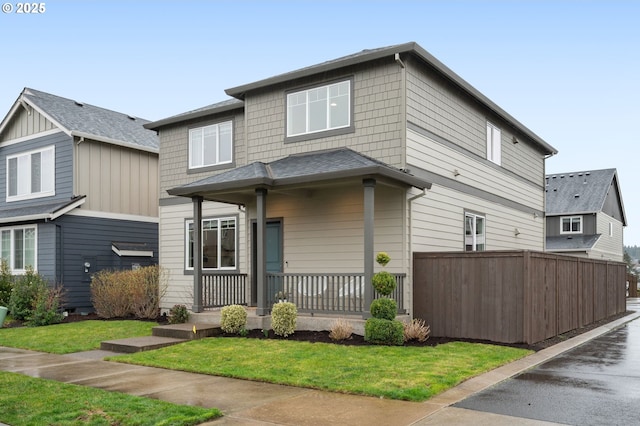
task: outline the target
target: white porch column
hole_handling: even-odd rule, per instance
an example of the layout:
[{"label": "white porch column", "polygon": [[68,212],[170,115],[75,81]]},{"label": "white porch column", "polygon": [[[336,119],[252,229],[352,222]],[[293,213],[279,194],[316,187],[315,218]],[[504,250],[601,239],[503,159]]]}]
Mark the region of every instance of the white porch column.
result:
[{"label": "white porch column", "polygon": [[193,294],[194,296],[192,310],[194,312],[203,312],[202,289],[202,206],[203,198],[199,196],[194,197],[192,197],[193,207],[193,228],[194,236],[193,259],[193,274],[194,278],[193,287]]},{"label": "white porch column", "polygon": [[374,294],[372,283],[372,279],[374,272],[374,208],[375,210],[374,200],[376,181],[375,179],[363,179],[364,195],[364,297],[363,318],[370,318],[370,305],[373,300]]},{"label": "white porch column", "polygon": [[256,311],[257,315],[262,316],[267,315],[269,310],[267,305],[266,288],[267,283],[266,276],[266,203],[267,189],[259,188],[255,190],[256,194],[257,214],[257,222],[256,272],[257,294],[257,307]]}]

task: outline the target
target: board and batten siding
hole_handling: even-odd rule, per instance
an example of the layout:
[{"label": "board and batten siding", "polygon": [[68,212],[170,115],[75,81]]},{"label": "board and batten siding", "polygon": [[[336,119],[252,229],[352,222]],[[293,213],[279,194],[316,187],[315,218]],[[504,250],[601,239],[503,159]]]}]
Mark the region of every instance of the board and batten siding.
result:
[{"label": "board and batten siding", "polygon": [[153,217],[158,217],[158,200],[159,196],[158,181],[158,158],[157,154],[94,141],[87,139],[76,145],[77,149],[76,184],[76,194],[87,195],[83,209],[95,211]]},{"label": "board and batten siding", "polygon": [[[414,60],[410,59],[407,62],[407,121],[415,124],[461,147],[482,158],[487,158],[486,136],[487,132],[487,120],[501,129],[501,166],[515,174],[538,185],[544,185],[544,154],[527,140],[525,136],[469,95],[460,90],[447,80]],[[512,143],[515,136],[519,143]]]},{"label": "board and batten siding", "polygon": [[[48,134],[44,136],[29,138],[18,143],[5,146],[0,150],[0,207],[5,208],[16,208],[32,206],[59,200],[68,200],[73,196],[72,149],[72,139],[63,132],[57,132],[52,134]],[[7,157],[25,152],[41,149],[50,146],[55,146],[55,195],[24,200],[7,202]]]},{"label": "board and batten siding", "polygon": [[[193,304],[193,273],[185,273],[186,233],[185,221],[193,218],[193,205],[189,199],[183,203],[160,206],[160,219],[159,230],[161,238],[159,243],[160,259],[160,265],[169,272],[170,284],[161,301],[161,309],[168,310],[176,304],[186,305],[190,310]],[[237,206],[227,204],[210,202],[202,202],[202,218],[231,217],[237,217],[238,233],[237,261],[238,261],[238,273],[248,273],[246,254],[246,230],[244,213],[240,211]]]},{"label": "board and batten siding", "polygon": [[[349,67],[324,73],[320,76],[309,77],[273,87],[263,91],[247,94],[245,105],[247,128],[248,164],[257,161],[269,162],[294,154],[343,147],[347,147],[396,167],[402,167],[403,156],[401,142],[404,126],[401,113],[404,96],[402,90],[401,67],[391,57],[359,66]],[[292,142],[285,142],[286,132],[286,94],[292,91],[303,90],[311,86],[340,81],[352,78],[353,108],[353,123],[355,131],[351,133]]]},{"label": "board and batten siding", "polygon": [[[623,238],[623,227],[621,221],[602,212],[597,213],[597,232],[601,235],[594,247],[589,253],[589,257],[598,259],[622,262],[624,257]],[[613,235],[610,236],[609,231],[610,223],[612,227]]]},{"label": "board and batten siding", "polygon": [[20,112],[17,113],[8,124],[0,136],[3,141],[22,138],[37,134],[42,132],[54,130],[56,126],[37,111],[30,107],[28,113],[24,108],[20,108]]}]

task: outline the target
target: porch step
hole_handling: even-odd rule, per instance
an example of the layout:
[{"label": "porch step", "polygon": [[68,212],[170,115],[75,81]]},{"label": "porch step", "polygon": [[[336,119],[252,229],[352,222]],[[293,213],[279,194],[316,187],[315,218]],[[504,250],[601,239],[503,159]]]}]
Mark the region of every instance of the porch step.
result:
[{"label": "porch step", "polygon": [[190,323],[185,323],[183,324],[177,324],[165,325],[153,327],[152,332],[153,336],[179,339],[186,340],[192,340],[221,335],[221,330],[219,325],[212,323],[205,324],[197,323],[196,324]]},{"label": "porch step", "polygon": [[138,337],[106,341],[101,342],[100,349],[103,350],[122,353],[133,353],[157,349],[186,341],[186,339],[179,339],[167,337],[151,336],[145,336],[141,337]]}]

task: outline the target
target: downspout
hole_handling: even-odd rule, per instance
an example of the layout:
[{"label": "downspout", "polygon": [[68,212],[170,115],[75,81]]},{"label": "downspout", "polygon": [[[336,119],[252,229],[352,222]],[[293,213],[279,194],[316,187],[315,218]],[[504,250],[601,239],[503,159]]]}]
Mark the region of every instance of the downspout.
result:
[{"label": "downspout", "polygon": [[[423,188],[422,192],[421,192],[416,195],[411,197],[407,199],[408,215],[408,226],[403,227],[406,229],[408,228],[407,254],[408,263],[407,267],[404,269],[408,271],[409,282],[413,283],[412,256],[412,237],[413,233],[412,224],[412,205],[414,201],[427,195],[427,188]],[[411,296],[406,298],[409,305],[408,310],[410,314],[411,319],[413,315],[413,299],[414,295],[412,290],[411,292],[406,292]]]}]

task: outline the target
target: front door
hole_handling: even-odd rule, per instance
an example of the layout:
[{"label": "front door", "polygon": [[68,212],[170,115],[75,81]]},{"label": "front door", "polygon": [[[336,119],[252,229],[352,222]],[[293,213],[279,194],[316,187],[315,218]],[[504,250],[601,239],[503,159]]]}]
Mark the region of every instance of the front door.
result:
[{"label": "front door", "polygon": [[[282,225],[281,220],[267,220],[266,227],[266,273],[278,273],[283,272],[283,248]],[[257,262],[257,223],[253,221],[252,228],[252,294],[251,299],[252,305],[257,305],[257,282],[256,278]]]}]

